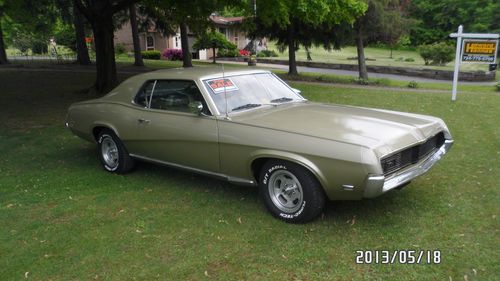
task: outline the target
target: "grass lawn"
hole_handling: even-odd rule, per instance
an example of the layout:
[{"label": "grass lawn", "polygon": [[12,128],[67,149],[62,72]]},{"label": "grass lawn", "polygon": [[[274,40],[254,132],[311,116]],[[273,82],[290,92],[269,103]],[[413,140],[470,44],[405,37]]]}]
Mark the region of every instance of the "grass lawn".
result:
[{"label": "grass lawn", "polygon": [[[0,152],[0,280],[497,280],[500,271],[498,183],[500,163],[500,114],[500,95],[492,93],[462,93],[454,104],[448,94],[385,91],[378,88],[354,89],[299,83],[291,83],[312,101],[377,107],[428,114],[443,117],[455,137],[455,145],[447,156],[428,173],[400,191],[391,192],[374,200],[329,203],[322,218],[305,225],[291,225],[272,218],[265,209],[255,188],[237,186],[209,178],[149,164],[140,164],[133,173],[126,175],[112,175],[99,167],[95,145],[77,138],[64,128],[66,108],[70,103],[88,98],[79,91],[89,86],[94,78],[92,73],[8,71],[0,71]],[[361,249],[386,250],[407,249],[441,251],[441,263],[428,265],[355,265],[355,251]]]},{"label": "grass lawn", "polygon": [[[447,70],[453,70],[454,66],[453,61],[444,66],[435,66],[425,65],[423,60],[420,56],[417,51],[407,50],[393,50],[392,59],[390,56],[390,49],[370,47],[366,47],[365,50],[365,56],[368,60],[366,61],[367,65],[391,66],[404,67],[423,68]],[[348,46],[338,50],[328,51],[321,47],[314,47],[310,48],[312,60],[317,62],[321,62],[345,64],[357,64],[357,51],[355,46]],[[479,70],[484,71],[488,71],[488,65],[480,64],[461,64],[461,71],[475,71]],[[288,60],[288,50],[286,50],[282,53],[280,53],[274,43],[268,43],[268,48],[277,52],[278,56],[273,59],[281,59]],[[307,58],[305,49],[301,47],[296,53],[297,60],[306,61]],[[405,61],[405,59],[414,60],[412,61]]]}]

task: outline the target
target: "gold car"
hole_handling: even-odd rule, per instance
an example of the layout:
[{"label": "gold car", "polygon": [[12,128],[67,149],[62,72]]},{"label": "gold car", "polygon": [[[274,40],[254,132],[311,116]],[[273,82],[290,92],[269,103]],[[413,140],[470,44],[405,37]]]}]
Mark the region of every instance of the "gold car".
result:
[{"label": "gold car", "polygon": [[213,176],[239,184],[258,185],[266,206],[273,215],[288,222],[308,222],[320,214],[327,200],[355,200],[375,197],[406,184],[429,170],[450,148],[453,142],[450,132],[442,119],[429,116],[375,109],[309,102],[274,74],[265,70],[223,71],[210,67],[162,70],[131,77],[104,97],[74,104],[68,110],[67,125],[74,134],[98,145],[99,159],[106,170],[117,173],[126,173],[132,169],[136,160],[152,162]]}]

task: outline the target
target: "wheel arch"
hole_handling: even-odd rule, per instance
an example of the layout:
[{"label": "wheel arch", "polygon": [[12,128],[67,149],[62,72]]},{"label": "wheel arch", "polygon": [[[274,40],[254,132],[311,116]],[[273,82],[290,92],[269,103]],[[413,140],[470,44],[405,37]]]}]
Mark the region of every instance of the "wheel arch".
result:
[{"label": "wheel arch", "polygon": [[120,137],[117,130],[111,125],[109,124],[98,122],[97,122],[93,124],[92,131],[92,136],[94,137],[94,141],[98,142],[98,138],[101,131],[105,129],[108,129],[114,132],[116,136]]},{"label": "wheel arch", "polygon": [[259,174],[262,167],[267,161],[272,160],[283,160],[291,162],[303,167],[311,173],[319,182],[324,190],[327,185],[327,181],[326,178],[317,165],[316,165],[310,160],[303,156],[293,153],[280,151],[266,150],[262,150],[252,154],[251,157],[249,166],[250,174],[255,178],[258,183],[259,179]]}]

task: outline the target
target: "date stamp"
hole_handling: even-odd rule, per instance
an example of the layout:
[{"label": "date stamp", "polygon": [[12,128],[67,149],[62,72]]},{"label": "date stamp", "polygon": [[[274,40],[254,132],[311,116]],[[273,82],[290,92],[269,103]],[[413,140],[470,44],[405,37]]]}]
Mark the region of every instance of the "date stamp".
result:
[{"label": "date stamp", "polygon": [[355,256],[355,263],[358,264],[421,264],[419,265],[428,264],[441,264],[441,250],[357,250]]}]

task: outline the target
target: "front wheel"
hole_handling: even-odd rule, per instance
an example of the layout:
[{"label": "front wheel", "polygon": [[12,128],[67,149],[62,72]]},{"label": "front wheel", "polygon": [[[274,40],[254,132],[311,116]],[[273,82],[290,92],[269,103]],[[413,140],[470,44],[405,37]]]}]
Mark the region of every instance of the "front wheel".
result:
[{"label": "front wheel", "polygon": [[134,166],[134,161],[129,155],[125,147],[121,141],[112,130],[105,129],[100,132],[98,139],[98,154],[100,162],[107,171],[117,173],[126,173],[130,171]]},{"label": "front wheel", "polygon": [[280,160],[269,160],[262,168],[260,173],[259,182],[260,192],[267,208],[274,216],[291,223],[304,223],[312,220],[320,214],[324,207],[325,203],[325,196],[320,184],[313,174],[303,167],[292,162]]}]

